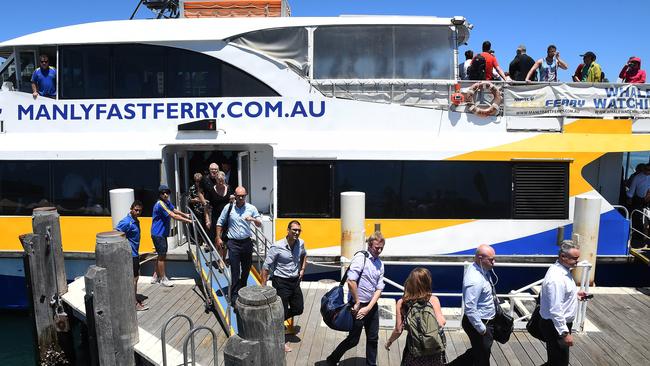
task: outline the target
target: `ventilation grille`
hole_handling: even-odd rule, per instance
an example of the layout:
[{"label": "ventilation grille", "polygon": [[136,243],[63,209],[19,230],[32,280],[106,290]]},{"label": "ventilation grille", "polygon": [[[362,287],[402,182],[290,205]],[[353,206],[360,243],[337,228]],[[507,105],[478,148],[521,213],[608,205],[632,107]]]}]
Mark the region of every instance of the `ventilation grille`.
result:
[{"label": "ventilation grille", "polygon": [[514,219],[567,219],[569,207],[568,202],[568,163],[516,163],[513,170],[514,194]]}]

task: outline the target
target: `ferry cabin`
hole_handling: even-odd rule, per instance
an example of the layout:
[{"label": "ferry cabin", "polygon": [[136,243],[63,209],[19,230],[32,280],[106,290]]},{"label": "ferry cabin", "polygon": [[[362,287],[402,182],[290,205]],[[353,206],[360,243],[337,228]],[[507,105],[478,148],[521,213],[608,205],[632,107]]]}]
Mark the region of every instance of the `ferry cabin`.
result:
[{"label": "ferry cabin", "polygon": [[[21,251],[18,235],[31,231],[30,215],[35,206],[54,205],[61,214],[65,253],[93,253],[95,233],[111,229],[108,190],[128,186],[145,205],[141,252],[153,251],[148,232],[157,186],[162,182],[172,187],[175,203],[180,204],[195,171],[204,171],[209,163],[224,158],[234,159],[239,182],[249,190],[248,200],[264,214],[268,237],[281,238],[290,219],[300,219],[309,255],[338,256],[340,239],[340,192],[353,190],[366,192],[366,232],[379,223],[388,240],[385,257],[427,257],[470,253],[480,242],[494,245],[499,256],[555,255],[558,227],[570,235],[574,197],[583,193],[602,197],[599,255],[613,258],[628,255],[629,221],[613,207],[619,203],[623,163],[631,152],[648,152],[650,135],[638,133],[637,120],[563,117],[536,118],[476,115],[455,107],[449,102],[457,76],[457,48],[469,38],[469,24],[461,17],[366,17],[138,20],[90,23],[43,31],[0,43],[0,56],[7,58],[0,70],[0,249],[6,254]],[[43,52],[57,71],[57,98],[32,98],[29,80]]]}]

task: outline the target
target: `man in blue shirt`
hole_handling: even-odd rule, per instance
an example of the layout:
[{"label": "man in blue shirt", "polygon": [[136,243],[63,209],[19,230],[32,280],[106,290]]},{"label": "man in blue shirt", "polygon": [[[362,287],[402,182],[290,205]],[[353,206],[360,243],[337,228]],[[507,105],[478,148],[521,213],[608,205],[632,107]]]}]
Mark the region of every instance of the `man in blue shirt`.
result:
[{"label": "man in blue shirt", "polygon": [[[284,319],[288,320],[297,315],[302,315],[304,308],[304,302],[300,284],[303,277],[306,266],[306,252],[303,240],[299,238],[301,231],[301,224],[296,220],[292,220],[288,225],[286,237],[276,242],[270,248],[264,262],[261,273],[261,285],[265,287],[270,274],[272,279],[272,285],[277,291],[278,296],[281,298],[284,310]],[[290,352],[291,348],[285,342],[285,352]]]},{"label": "man in blue shirt", "polygon": [[464,314],[462,320],[462,327],[470,339],[471,348],[449,364],[452,365],[490,365],[491,348],[493,343],[493,326],[492,321],[496,314],[496,307],[493,295],[494,292],[490,274],[495,262],[495,252],[493,248],[483,243],[476,249],[474,262],[466,271],[463,281],[463,291]]},{"label": "man in blue shirt", "polygon": [[56,70],[49,67],[49,57],[44,54],[40,56],[40,67],[34,71],[31,80],[32,86],[33,98],[36,99],[39,95],[52,98],[56,97]]},{"label": "man in blue shirt", "polygon": [[131,245],[134,282],[134,288],[136,296],[136,310],[141,311],[149,309],[140,301],[138,301],[137,292],[137,285],[140,273],[139,250],[141,233],[140,230],[140,223],[138,218],[141,214],[143,205],[141,201],[135,200],[131,205],[129,214],[120,221],[116,227],[116,230],[123,232]]},{"label": "man in blue shirt", "polygon": [[246,286],[252,262],[252,254],[253,246],[251,238],[252,232],[249,222],[253,222],[258,228],[262,225],[259,212],[255,206],[245,202],[247,194],[245,187],[240,186],[235,189],[235,204],[229,204],[224,207],[219,217],[216,228],[216,233],[217,249],[222,250],[224,245],[221,235],[223,229],[225,226],[228,240],[225,246],[230,259],[231,275],[231,287],[230,291],[231,299],[231,304],[235,307],[239,289]]},{"label": "man in blue shirt", "polygon": [[152,218],[151,235],[153,243],[157,253],[157,259],[154,267],[154,271],[151,282],[153,284],[158,282],[165,287],[172,287],[173,285],[166,275],[165,268],[165,261],[168,248],[167,237],[169,236],[171,224],[171,219],[191,223],[190,215],[177,210],[169,200],[171,192],[168,186],[162,184],[159,188],[159,199],[155,204],[153,208]]}]

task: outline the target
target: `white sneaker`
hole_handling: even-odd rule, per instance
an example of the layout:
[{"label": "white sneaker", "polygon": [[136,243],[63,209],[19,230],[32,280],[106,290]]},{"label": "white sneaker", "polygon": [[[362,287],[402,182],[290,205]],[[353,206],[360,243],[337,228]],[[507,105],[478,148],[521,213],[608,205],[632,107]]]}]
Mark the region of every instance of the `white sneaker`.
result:
[{"label": "white sneaker", "polygon": [[167,277],[163,277],[161,281],[160,282],[161,285],[167,287],[173,287],[174,285]]},{"label": "white sneaker", "polygon": [[159,280],[156,273],[154,273],[150,282],[151,284],[155,284],[159,282]]}]

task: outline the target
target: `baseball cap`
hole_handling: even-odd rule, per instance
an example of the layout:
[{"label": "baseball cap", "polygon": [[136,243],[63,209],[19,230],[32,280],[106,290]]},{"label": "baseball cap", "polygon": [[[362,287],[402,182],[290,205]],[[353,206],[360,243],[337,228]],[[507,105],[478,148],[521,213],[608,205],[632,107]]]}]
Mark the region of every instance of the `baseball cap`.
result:
[{"label": "baseball cap", "polygon": [[163,184],[159,186],[159,191],[160,193],[165,192],[171,192],[171,191],[168,186]]},{"label": "baseball cap", "polygon": [[581,57],[585,57],[586,56],[590,57],[594,59],[596,59],[596,55],[592,51],[588,51],[583,54],[579,56]]}]

